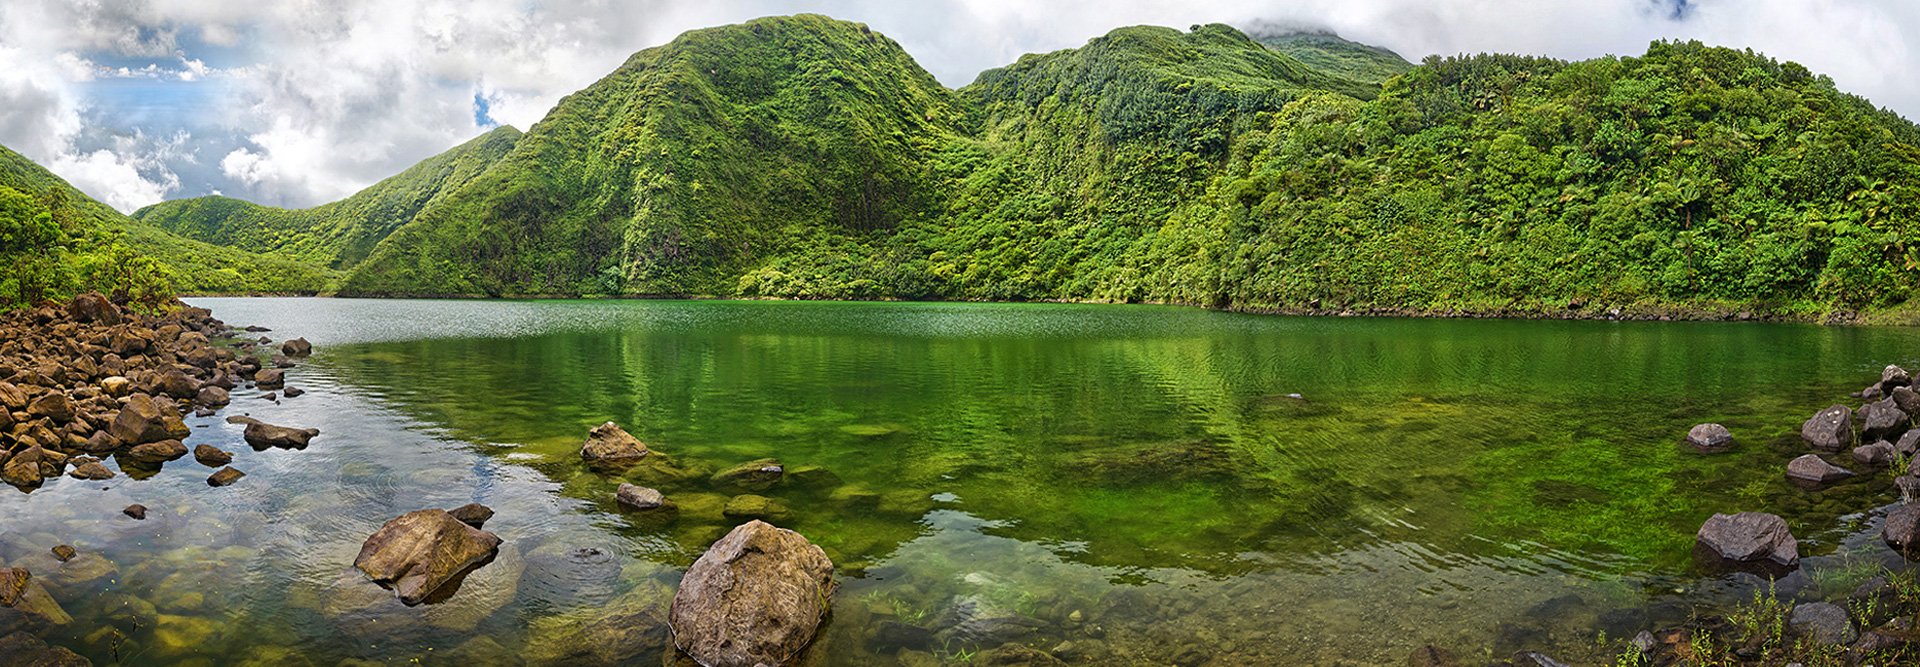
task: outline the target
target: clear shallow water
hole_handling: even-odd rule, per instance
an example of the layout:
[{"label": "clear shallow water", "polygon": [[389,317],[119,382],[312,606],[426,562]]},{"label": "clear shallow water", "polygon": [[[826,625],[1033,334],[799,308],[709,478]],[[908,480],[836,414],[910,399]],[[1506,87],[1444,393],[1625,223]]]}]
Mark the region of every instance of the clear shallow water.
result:
[{"label": "clear shallow water", "polygon": [[[621,478],[587,471],[576,456],[587,428],[609,419],[693,468],[717,469],[762,457],[829,470],[839,484],[786,485],[766,494],[788,507],[781,521],[829,550],[844,582],[816,658],[823,664],[897,664],[896,648],[869,635],[887,620],[943,631],[917,647],[951,664],[1011,636],[1100,663],[1397,664],[1424,642],[1469,651],[1541,648],[1575,659],[1602,654],[1596,630],[1618,637],[1747,595],[1742,578],[1702,579],[1689,560],[1694,529],[1712,512],[1759,510],[1787,515],[1814,560],[1789,586],[1818,595],[1894,557],[1870,538],[1874,507],[1893,500],[1889,476],[1874,474],[1819,494],[1795,490],[1780,476],[1804,417],[1920,351],[1920,331],[1763,324],[1549,322],[1286,318],[1132,306],[581,301],[423,301],[195,298],[233,325],[258,324],[315,342],[316,356],[288,376],[309,394],[274,405],[245,391],[189,438],[235,451],[248,477],[233,488],[207,489],[204,468],[184,459],[150,480],[57,481],[32,494],[0,493],[0,556],[42,574],[74,621],[48,637],[105,664],[273,663],[542,661],[581,643],[577,622],[661,602],[682,569],[731,524],[718,513],[728,497],[699,477],[653,484],[684,507],[676,523],[649,526],[619,512],[610,499]],[[417,508],[474,502],[494,506],[504,551],[445,604],[408,609],[350,569],[361,541],[389,517]],[[309,450],[252,452],[221,418],[237,413],[324,431]],[[1698,421],[1726,423],[1740,442],[1734,452],[1702,457],[1679,440]],[[59,567],[45,552],[63,542],[106,560]],[[155,508],[148,522],[127,521],[117,510],[134,501]]]}]

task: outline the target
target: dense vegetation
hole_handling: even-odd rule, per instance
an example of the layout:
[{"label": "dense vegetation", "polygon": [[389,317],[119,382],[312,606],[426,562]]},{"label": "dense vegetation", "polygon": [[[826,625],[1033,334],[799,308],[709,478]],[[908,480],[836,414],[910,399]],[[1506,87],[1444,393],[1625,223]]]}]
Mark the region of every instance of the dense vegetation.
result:
[{"label": "dense vegetation", "polygon": [[372,186],[344,200],[309,209],[289,210],[263,206],[218,195],[171,201],[138,210],[132,217],[183,237],[255,252],[269,253],[333,268],[349,268],[367,256],[374,246],[445,193],[472,180],[506,153],[522,134],[512,127],[500,127]]},{"label": "dense vegetation", "polygon": [[0,147],[0,269],[0,310],[69,296],[83,289],[122,294],[135,303],[158,304],[176,291],[313,291],[331,279],[327,271],[287,259],[255,257],[243,251],[183,239],[133,221],[71,187],[68,183],[13,151]]},{"label": "dense vegetation", "polygon": [[[295,212],[233,213],[240,203],[165,204],[142,216],[200,238],[346,267],[343,294],[681,294],[841,298],[1166,301],[1248,309],[1370,309],[1534,313],[1577,307],[1715,312],[1745,310],[1799,317],[1899,310],[1920,280],[1920,258],[1910,246],[1920,177],[1920,129],[1795,64],[1697,43],[1654,43],[1644,56],[1574,61],[1495,55],[1430,59],[1416,68],[1387,52],[1322,35],[1268,35],[1257,41],[1228,26],[1119,29],[1078,49],[1027,56],[955,92],[942,88],[894,43],[860,25],[801,15],[697,31],[638,55],[600,82],[566,99],[481,172],[443,180],[413,216],[352,214],[368,193],[335,205],[308,239]],[[362,248],[392,229],[356,264],[336,248]],[[336,229],[364,229],[353,244],[339,243]]]}]

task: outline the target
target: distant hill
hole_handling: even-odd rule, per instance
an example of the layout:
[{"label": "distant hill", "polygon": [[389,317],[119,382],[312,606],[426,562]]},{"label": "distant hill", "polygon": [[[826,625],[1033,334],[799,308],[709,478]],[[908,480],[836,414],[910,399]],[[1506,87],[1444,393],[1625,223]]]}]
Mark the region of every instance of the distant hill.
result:
[{"label": "distant hill", "polygon": [[1075,49],[1026,56],[956,91],[941,87],[895,43],[862,25],[804,14],[694,31],[636,55],[604,79],[566,98],[517,140],[494,135],[338,203],[293,213],[216,199],[158,205],[140,217],[204,239],[341,266],[343,295],[661,295],[1172,302],[1251,310],[1541,314],[1577,307],[1685,315],[1745,311],[1799,318],[1899,309],[1920,285],[1920,129],[1796,64],[1694,42],[1654,42],[1644,55],[1578,61],[1499,55],[1428,59],[1414,67],[1390,52],[1324,34],[1263,32],[1261,41],[1227,25],[1121,28]]},{"label": "distant hill", "polygon": [[418,164],[345,199],[310,209],[290,210],[262,206],[232,198],[211,196],[162,202],[134,212],[133,218],[186,238],[342,269],[358,264],[381,241],[443,195],[474,179],[508,152],[522,134],[517,129],[503,126]]},{"label": "distant hill", "polygon": [[1330,32],[1268,29],[1251,31],[1256,40],[1272,49],[1288,55],[1316,69],[1357,81],[1380,85],[1390,78],[1413,68],[1414,64],[1391,50],[1350,41]]},{"label": "distant hill", "polygon": [[136,298],[158,299],[179,290],[198,292],[316,292],[335,279],[330,270],[291,260],[257,257],[245,251],[189,240],[132,220],[72,187],[69,183],[12,150],[0,146],[0,310],[42,298],[64,298],[80,290],[125,291]]}]

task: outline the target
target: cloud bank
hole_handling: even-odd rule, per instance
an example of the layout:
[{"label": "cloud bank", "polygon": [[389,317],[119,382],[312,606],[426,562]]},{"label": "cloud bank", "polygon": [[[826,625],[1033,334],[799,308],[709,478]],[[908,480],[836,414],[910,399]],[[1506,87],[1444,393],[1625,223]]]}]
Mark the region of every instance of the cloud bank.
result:
[{"label": "cloud bank", "polygon": [[897,40],[944,83],[956,87],[1023,54],[1069,48],[1121,25],[1267,22],[1322,27],[1356,40],[1388,47],[1408,57],[1489,51],[1573,58],[1638,54],[1653,39],[1678,38],[1753,49],[1831,75],[1840,87],[1913,117],[1920,112],[1920,80],[1900,75],[1920,55],[1906,35],[1920,35],[1920,4],[1864,0],[1592,0],[1576,3],[1523,0],[1058,0],[1044,3],[1009,0],[636,1],[576,0],[345,0],[287,3],[226,0],[13,0],[0,8],[0,143],[23,153],[115,207],[127,211],[159,200],[219,192],[276,205],[307,206],[337,199],[502,123],[526,129],[563,96],[598,79],[641,48],[662,44],[685,30],[775,14],[814,12],[867,23]]}]

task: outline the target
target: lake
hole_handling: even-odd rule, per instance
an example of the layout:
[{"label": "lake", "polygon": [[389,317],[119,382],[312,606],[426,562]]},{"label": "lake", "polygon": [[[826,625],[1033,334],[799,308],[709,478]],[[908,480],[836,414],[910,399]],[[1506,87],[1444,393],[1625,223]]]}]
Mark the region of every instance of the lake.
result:
[{"label": "lake", "polygon": [[[1817,493],[1784,480],[1802,419],[1877,378],[1882,365],[1920,362],[1920,330],[1751,323],[1657,323],[1272,317],[1160,306],[682,301],[462,301],[194,298],[230,324],[270,326],[274,340],[306,336],[317,352],[287,377],[307,394],[273,403],[245,390],[186,440],[234,450],[245,480],[209,490],[204,467],[184,458],[149,479],[51,480],[35,493],[0,493],[0,557],[34,570],[74,619],[47,637],[102,664],[659,663],[665,603],[686,566],[733,524],[706,475],[649,481],[682,507],[677,520],[658,524],[621,512],[612,499],[622,476],[588,470],[577,454],[589,428],[611,419],[674,460],[707,472],[766,457],[805,472],[769,492],[777,519],[827,550],[841,584],[808,665],[961,664],[1007,640],[1037,645],[1083,664],[1402,664],[1412,649],[1431,642],[1469,655],[1537,648],[1579,664],[1607,659],[1634,632],[1748,598],[1754,578],[1703,574],[1692,561],[1693,532],[1713,512],[1762,511],[1787,516],[1809,560],[1780,589],[1807,598],[1843,593],[1897,557],[1878,542],[1875,508],[1897,499],[1888,474],[1869,474]],[[363,539],[406,510],[487,503],[503,551],[443,603],[407,608],[351,567]],[[251,451],[224,417],[239,414],[323,431],[306,451]],[[1702,456],[1682,443],[1688,427],[1711,420],[1729,426],[1738,443],[1730,452]],[[61,567],[47,552],[55,544],[74,544],[84,556]],[[153,509],[144,523],[120,515],[134,501]]]}]

